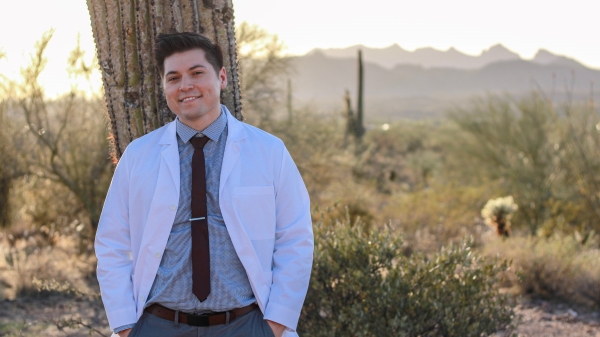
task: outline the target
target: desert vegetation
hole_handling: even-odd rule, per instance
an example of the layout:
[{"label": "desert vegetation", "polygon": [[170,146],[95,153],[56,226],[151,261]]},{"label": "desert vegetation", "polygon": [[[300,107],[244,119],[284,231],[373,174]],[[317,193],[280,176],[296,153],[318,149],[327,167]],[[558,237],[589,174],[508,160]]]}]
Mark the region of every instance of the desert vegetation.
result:
[{"label": "desert vegetation", "polygon": [[[445,119],[421,121],[400,120],[383,124],[364,111],[365,130],[359,142],[348,142],[348,110],[341,92],[339,110],[325,111],[308,103],[292,102],[293,90],[282,90],[293,70],[282,54],[281,42],[256,26],[242,25],[238,36],[243,99],[247,119],[284,140],[302,174],[312,200],[316,250],[310,288],[299,327],[302,336],[481,336],[501,332],[508,336],[514,329],[514,308],[520,296],[549,299],[596,309],[600,306],[600,248],[597,234],[600,229],[600,119],[593,101],[568,101],[556,105],[540,91],[521,98],[492,94],[476,98],[462,108],[449,107]],[[43,335],[110,335],[97,290],[92,242],[103,200],[112,174],[106,113],[102,93],[91,95],[75,87],[71,92],[50,101],[36,80],[45,65],[44,48],[51,40],[50,32],[37,43],[31,61],[19,80],[0,77],[0,296],[5,300],[6,313],[0,313],[0,336]],[[23,300],[54,309],[51,314],[28,320],[10,320],[10,313],[21,313]],[[69,62],[69,72],[84,77],[98,65],[84,63],[84,54],[76,47]]]}]

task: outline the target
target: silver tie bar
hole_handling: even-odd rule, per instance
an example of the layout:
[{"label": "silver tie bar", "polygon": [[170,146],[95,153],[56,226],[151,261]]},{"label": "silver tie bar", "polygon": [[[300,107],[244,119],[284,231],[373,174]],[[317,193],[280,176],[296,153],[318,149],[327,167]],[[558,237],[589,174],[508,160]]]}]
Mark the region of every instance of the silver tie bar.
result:
[{"label": "silver tie bar", "polygon": [[204,217],[199,217],[197,218],[193,218],[189,219],[189,221],[202,220],[206,218]]}]

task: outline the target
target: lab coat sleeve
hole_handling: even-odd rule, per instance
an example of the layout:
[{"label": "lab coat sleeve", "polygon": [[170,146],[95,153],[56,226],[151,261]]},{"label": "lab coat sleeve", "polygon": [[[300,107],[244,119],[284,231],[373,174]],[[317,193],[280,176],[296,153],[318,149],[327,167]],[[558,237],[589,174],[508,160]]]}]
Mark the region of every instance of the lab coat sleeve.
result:
[{"label": "lab coat sleeve", "polygon": [[95,240],[95,247],[97,259],[97,274],[103,302],[111,329],[137,322],[136,305],[133,293],[132,273],[133,267],[129,220],[129,163],[126,149],[117,166],[107,195],[99,222]]},{"label": "lab coat sleeve", "polygon": [[276,228],[273,258],[273,278],[268,303],[265,310],[264,318],[285,325],[288,331],[295,331],[303,304],[308,288],[313,258],[314,241],[312,227],[309,196],[300,174],[287,149],[283,146],[282,160],[279,175],[275,180],[276,206]]}]

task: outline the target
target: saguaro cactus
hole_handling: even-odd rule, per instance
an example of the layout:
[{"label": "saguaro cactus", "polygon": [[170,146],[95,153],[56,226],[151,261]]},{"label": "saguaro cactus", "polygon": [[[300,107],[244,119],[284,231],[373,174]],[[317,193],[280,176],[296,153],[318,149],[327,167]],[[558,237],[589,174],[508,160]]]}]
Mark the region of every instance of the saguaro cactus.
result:
[{"label": "saguaro cactus", "polygon": [[238,119],[242,119],[232,4],[230,0],[87,0],[99,62],[102,72],[105,94],[115,148],[115,156],[119,158],[127,145],[133,140],[173,120],[174,116],[167,108],[153,56],[154,38],[160,33],[168,33],[186,31],[202,33],[221,46],[228,78],[228,87],[222,94],[221,100]]},{"label": "saguaro cactus", "polygon": [[358,82],[357,101],[356,116],[352,108],[350,95],[348,90],[346,90],[344,98],[346,105],[346,116],[347,124],[345,138],[346,140],[351,134],[357,142],[360,142],[365,132],[365,129],[363,119],[364,114],[363,110],[364,74],[362,56],[362,52],[359,48],[358,53]]},{"label": "saguaro cactus", "polygon": [[362,50],[358,49],[358,77],[357,106],[356,121],[354,126],[355,130],[355,136],[358,140],[362,139],[363,134],[364,136],[365,130],[363,120],[363,100],[364,84],[363,86],[364,80],[364,73],[362,57]]},{"label": "saguaro cactus", "polygon": [[347,141],[350,136],[354,136],[354,129],[355,120],[354,113],[352,107],[350,94],[348,90],[346,89],[344,97],[344,99],[346,106],[346,120],[347,124],[346,125],[345,135],[344,139],[347,144]]}]

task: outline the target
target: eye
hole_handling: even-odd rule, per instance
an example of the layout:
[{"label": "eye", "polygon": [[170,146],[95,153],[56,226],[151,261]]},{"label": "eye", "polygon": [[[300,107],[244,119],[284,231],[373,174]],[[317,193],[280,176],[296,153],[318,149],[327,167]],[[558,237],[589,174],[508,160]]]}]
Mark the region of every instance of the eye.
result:
[{"label": "eye", "polygon": [[195,71],[194,70],[193,75],[198,75],[203,74],[203,71]]},{"label": "eye", "polygon": [[178,77],[174,76],[170,77],[167,78],[167,82],[171,82],[178,79]]}]

